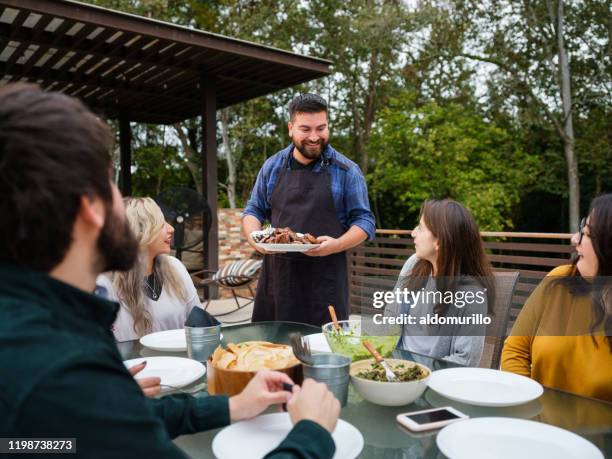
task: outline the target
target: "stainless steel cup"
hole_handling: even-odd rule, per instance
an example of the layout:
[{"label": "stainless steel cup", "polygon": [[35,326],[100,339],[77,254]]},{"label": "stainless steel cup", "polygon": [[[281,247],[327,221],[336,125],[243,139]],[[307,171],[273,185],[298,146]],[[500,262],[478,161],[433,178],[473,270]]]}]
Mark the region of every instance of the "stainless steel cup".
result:
[{"label": "stainless steel cup", "polygon": [[339,401],[342,407],[346,405],[348,397],[348,389],[350,377],[349,374],[351,358],[337,354],[323,353],[321,354],[313,354],[314,366],[303,364],[303,372],[304,378],[311,378],[319,382],[324,382]]},{"label": "stainless steel cup", "polygon": [[195,360],[205,363],[220,343],[221,325],[206,327],[184,327],[185,331],[187,346],[188,357]]}]

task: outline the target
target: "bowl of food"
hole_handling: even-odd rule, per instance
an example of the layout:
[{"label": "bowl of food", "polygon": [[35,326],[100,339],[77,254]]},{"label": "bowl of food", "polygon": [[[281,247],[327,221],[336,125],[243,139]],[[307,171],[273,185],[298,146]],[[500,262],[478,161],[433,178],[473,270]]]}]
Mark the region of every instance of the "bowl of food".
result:
[{"label": "bowl of food", "polygon": [[322,326],[323,333],[333,353],[340,354],[351,358],[355,361],[371,358],[371,354],[363,345],[364,340],[369,341],[383,357],[388,357],[395,348],[399,339],[401,330],[399,326],[391,326],[373,325],[366,330],[361,320],[344,320],[338,322],[341,329],[337,332],[332,321]]},{"label": "bowl of food", "polygon": [[383,367],[373,359],[352,362],[350,370],[351,383],[362,398],[374,404],[386,406],[400,406],[410,404],[420,397],[426,389],[431,372],[429,368],[421,364],[412,361],[397,359],[384,359],[398,377],[398,381],[388,381]]},{"label": "bowl of food", "polygon": [[274,370],[286,373],[296,384],[300,384],[303,379],[301,364],[294,355],[291,346],[261,341],[248,341],[236,344],[230,342],[226,348],[219,346],[214,352],[207,363],[207,371],[208,391],[210,395],[226,394],[230,396],[239,394],[259,370]]}]

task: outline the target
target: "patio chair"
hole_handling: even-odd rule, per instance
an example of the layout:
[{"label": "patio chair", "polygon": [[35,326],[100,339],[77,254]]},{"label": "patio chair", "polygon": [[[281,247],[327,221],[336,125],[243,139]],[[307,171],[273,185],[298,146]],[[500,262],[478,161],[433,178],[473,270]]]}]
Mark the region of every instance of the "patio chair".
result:
[{"label": "patio chair", "polygon": [[[211,285],[215,285],[222,289],[229,289],[236,303],[236,308],[228,312],[214,315],[218,317],[224,316],[235,312],[249,305],[254,302],[255,293],[251,285],[258,277],[263,261],[259,259],[242,259],[227,264],[217,271],[203,270],[191,274],[198,290]],[[251,296],[243,296],[238,292],[247,288]],[[210,299],[207,298],[203,309],[206,311],[210,304]],[[248,300],[245,304],[240,304],[239,299],[244,299]]]},{"label": "patio chair", "polygon": [[487,337],[485,341],[485,351],[480,363],[479,367],[498,369],[500,364],[500,359],[504,341],[506,338],[512,300],[519,276],[519,272],[494,272],[496,292],[494,308],[494,313],[491,324],[487,328]]}]

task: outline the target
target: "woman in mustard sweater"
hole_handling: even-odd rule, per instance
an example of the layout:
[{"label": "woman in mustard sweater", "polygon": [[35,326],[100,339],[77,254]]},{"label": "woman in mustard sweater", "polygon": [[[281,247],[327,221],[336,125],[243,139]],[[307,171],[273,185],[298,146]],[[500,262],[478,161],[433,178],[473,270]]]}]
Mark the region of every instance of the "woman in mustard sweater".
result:
[{"label": "woman in mustard sweater", "polygon": [[594,198],[587,218],[581,222],[580,229],[571,239],[576,248],[577,256],[572,265],[561,266],[553,270],[534,291],[524,305],[504,346],[502,354],[502,369],[533,378],[546,386],[612,402],[612,284],[612,193]]}]

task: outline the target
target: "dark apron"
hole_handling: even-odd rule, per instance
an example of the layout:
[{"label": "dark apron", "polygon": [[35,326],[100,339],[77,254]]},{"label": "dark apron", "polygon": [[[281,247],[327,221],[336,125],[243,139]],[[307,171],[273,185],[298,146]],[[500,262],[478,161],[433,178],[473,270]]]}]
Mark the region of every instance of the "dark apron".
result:
[{"label": "dark apron", "polygon": [[[334,305],[339,320],[348,319],[348,282],[346,253],[342,252],[323,257],[310,257],[300,253],[265,255],[256,293],[252,322],[280,320],[299,322],[318,326],[331,321],[327,305]],[[323,158],[320,172],[316,173],[309,169],[291,170],[289,166],[290,152],[280,171],[271,199],[271,223],[274,228],[289,227],[294,231],[311,234],[316,237],[324,235],[338,238],[344,234],[345,229],[337,217],[331,190],[330,162],[327,158]]]}]

